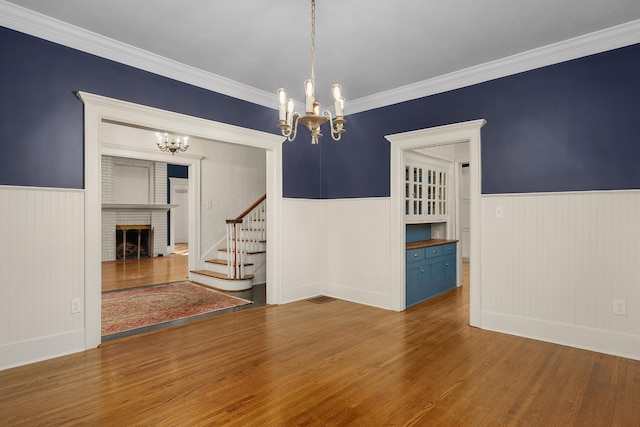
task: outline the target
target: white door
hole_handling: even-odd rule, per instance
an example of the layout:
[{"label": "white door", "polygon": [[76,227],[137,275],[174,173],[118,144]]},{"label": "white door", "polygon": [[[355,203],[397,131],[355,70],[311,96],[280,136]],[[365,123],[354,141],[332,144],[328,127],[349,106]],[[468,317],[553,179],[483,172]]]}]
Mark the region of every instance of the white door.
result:
[{"label": "white door", "polygon": [[171,209],[171,247],[176,243],[184,243],[188,242],[188,221],[189,217],[188,202],[188,179],[180,178],[170,178],[170,204],[178,206]]}]

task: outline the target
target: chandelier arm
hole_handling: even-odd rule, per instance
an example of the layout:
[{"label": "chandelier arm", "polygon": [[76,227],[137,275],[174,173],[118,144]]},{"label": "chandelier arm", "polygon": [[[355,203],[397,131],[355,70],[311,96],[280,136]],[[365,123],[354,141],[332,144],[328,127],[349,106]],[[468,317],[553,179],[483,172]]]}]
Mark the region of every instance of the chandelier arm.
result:
[{"label": "chandelier arm", "polygon": [[324,110],[321,115],[327,118],[328,118],[330,127],[331,135],[332,139],[336,140],[334,141],[339,141],[341,137],[342,132],[339,132],[339,129],[336,127],[334,127],[334,123],[331,112],[328,110]]},{"label": "chandelier arm", "polygon": [[293,124],[290,131],[288,136],[287,137],[288,141],[292,142],[296,137],[297,133],[298,125],[298,121],[301,116],[301,114],[295,111],[292,115],[292,120]]}]

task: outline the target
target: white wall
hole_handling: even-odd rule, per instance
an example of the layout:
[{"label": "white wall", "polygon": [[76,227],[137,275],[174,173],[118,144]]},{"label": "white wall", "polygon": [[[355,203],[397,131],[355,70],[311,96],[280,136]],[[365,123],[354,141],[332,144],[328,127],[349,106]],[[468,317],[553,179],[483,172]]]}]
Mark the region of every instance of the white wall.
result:
[{"label": "white wall", "polygon": [[[483,196],[481,202],[481,327],[488,329],[636,359],[640,359],[640,223],[640,191]],[[388,198],[374,199],[313,200],[284,199],[284,267],[283,300],[287,302],[322,294],[391,310],[390,245],[390,203]],[[612,315],[613,299],[626,299],[627,316]],[[505,219],[495,219],[495,207],[502,207]]]},{"label": "white wall", "polygon": [[79,313],[71,314],[71,301],[75,299],[84,300],[84,190],[74,190],[0,186],[0,369],[7,368],[84,349],[84,309]]},{"label": "white wall", "polygon": [[[490,329],[617,355],[640,359],[640,234],[640,191],[608,191],[604,192],[483,196],[481,202],[481,269],[482,327]],[[613,299],[625,299],[627,306],[627,317],[612,314]],[[496,219],[496,206],[503,209],[504,219]]]},{"label": "white wall", "polygon": [[283,246],[284,273],[283,288],[283,301],[288,302],[322,294],[360,303],[389,309],[391,288],[389,263],[390,257],[390,203],[388,198],[368,199],[307,200],[303,199],[284,199],[283,206],[284,239]]},{"label": "white wall", "polygon": [[226,225],[225,220],[235,218],[266,192],[266,155],[265,150],[257,148],[220,143],[208,142],[203,142],[201,152],[204,157],[201,164],[201,189],[202,199],[201,222],[201,252],[205,253],[226,236]]}]

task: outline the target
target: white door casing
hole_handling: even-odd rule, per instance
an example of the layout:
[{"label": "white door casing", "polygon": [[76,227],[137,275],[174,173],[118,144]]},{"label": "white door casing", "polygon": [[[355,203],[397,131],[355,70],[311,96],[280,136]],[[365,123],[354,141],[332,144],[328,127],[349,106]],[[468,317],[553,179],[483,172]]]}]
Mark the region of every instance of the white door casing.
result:
[{"label": "white door casing", "polygon": [[[156,149],[120,148],[106,146],[101,139],[101,125],[105,121],[127,124],[152,129],[170,129],[174,132],[195,137],[265,149],[266,153],[266,180],[268,209],[267,218],[267,304],[277,304],[281,302],[282,248],[282,148],[283,137],[276,135],[203,119],[79,91],[76,96],[84,103],[85,169],[85,299],[84,304],[85,324],[85,349],[97,347],[101,342],[101,155],[117,155],[167,162],[166,154]],[[192,219],[189,223],[189,243],[195,250],[199,249],[200,210],[194,207],[200,206],[200,179],[190,179],[189,184],[189,202]],[[171,162],[189,166],[189,177],[200,177],[200,158],[183,153],[180,157],[176,156]],[[199,253],[192,255],[190,248],[189,267],[199,258]]]},{"label": "white door casing", "polygon": [[480,244],[481,233],[480,228],[481,155],[480,129],[486,122],[482,119],[386,136],[385,137],[391,144],[390,154],[391,242],[390,273],[392,283],[390,307],[400,312],[406,308],[405,243],[404,208],[404,151],[428,147],[465,142],[469,142],[470,163],[474,165],[471,171],[470,188],[471,215],[470,220],[471,231],[470,254],[473,261],[470,266],[470,326],[481,327],[481,319]]}]

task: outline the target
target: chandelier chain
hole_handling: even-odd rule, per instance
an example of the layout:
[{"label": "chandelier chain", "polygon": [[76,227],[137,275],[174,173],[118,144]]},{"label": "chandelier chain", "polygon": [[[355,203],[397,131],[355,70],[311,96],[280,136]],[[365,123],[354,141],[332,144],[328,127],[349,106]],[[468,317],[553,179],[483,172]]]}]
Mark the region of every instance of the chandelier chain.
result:
[{"label": "chandelier chain", "polygon": [[315,0],[312,0],[311,17],[311,79],[315,81],[315,70],[314,72],[315,66]]}]

